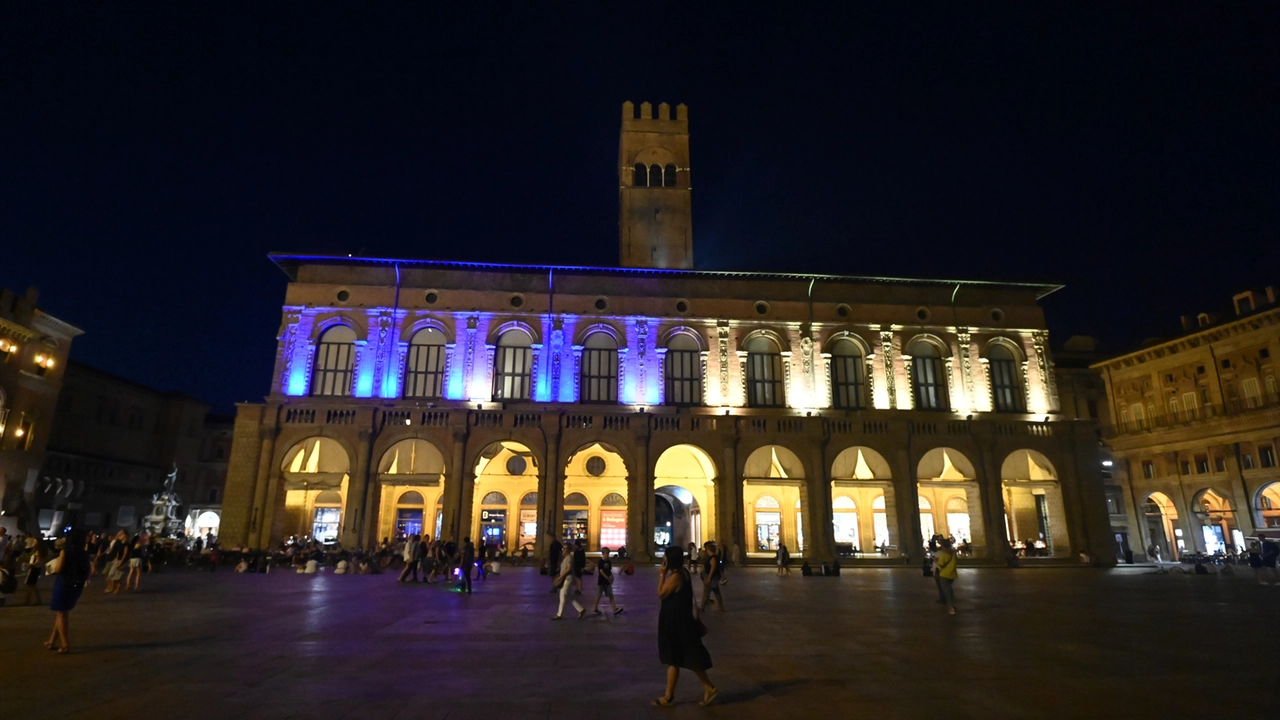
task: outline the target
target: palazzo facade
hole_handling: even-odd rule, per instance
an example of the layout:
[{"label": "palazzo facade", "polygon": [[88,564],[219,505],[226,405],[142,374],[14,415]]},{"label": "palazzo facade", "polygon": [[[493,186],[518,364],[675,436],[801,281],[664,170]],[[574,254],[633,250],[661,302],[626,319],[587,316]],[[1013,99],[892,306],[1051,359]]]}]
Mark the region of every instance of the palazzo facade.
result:
[{"label": "palazzo facade", "polygon": [[1114,561],[1099,468],[1096,425],[1060,413],[1040,297],[1057,288],[1045,285],[693,270],[686,109],[625,104],[620,145],[620,268],[559,267],[277,254],[270,257],[289,276],[273,374],[265,402],[239,405],[221,523],[223,544],[268,548],[293,535],[363,546],[400,532],[457,538],[482,536],[512,552],[527,545],[539,554],[548,535],[584,539],[590,549],[623,545],[640,560],[654,557],[665,544],[721,540],[738,559],[771,557],[780,543],[813,560],[921,557],[924,539],[935,532],[956,537],[974,558],[1003,562],[1013,540],[1038,544],[1044,556]]}]

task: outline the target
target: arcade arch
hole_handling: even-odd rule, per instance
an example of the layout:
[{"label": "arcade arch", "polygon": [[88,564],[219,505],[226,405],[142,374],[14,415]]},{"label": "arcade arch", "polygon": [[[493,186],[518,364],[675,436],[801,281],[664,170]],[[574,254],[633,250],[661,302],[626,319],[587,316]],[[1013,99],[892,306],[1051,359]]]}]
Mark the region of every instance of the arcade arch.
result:
[{"label": "arcade arch", "polygon": [[445,470],[443,454],[433,443],[419,438],[410,438],[394,443],[378,459],[377,479],[380,491],[379,515],[377,536],[381,538],[423,534],[439,537],[444,513],[436,504],[442,498],[445,480]]},{"label": "arcade arch", "polygon": [[1001,473],[1003,502],[1007,535],[1014,547],[1019,548],[1025,557],[1065,556],[1070,553],[1064,503],[1056,469],[1046,456],[1034,450],[1020,449],[1009,454],[1002,464]]},{"label": "arcade arch", "polygon": [[626,463],[616,448],[610,445],[598,442],[584,446],[570,456],[566,461],[562,529],[562,539],[566,544],[581,539],[588,550],[597,551],[602,545],[615,549],[627,543],[627,508],[628,496]]},{"label": "arcade arch", "polygon": [[896,519],[885,511],[886,499],[893,496],[892,476],[888,463],[879,452],[867,446],[854,446],[842,450],[833,461],[831,471],[831,490],[836,552],[841,555],[852,555],[858,553],[887,553],[890,546],[896,545],[898,527]]},{"label": "arcade arch", "polygon": [[345,448],[334,439],[323,437],[313,437],[297,442],[284,455],[281,466],[285,495],[283,532],[304,539],[311,538],[324,542],[337,542],[349,486],[350,458]]},{"label": "arcade arch", "polygon": [[1144,524],[1149,541],[1146,553],[1150,560],[1153,549],[1158,551],[1158,559],[1165,561],[1176,561],[1184,550],[1185,546],[1178,523],[1178,513],[1173,501],[1162,492],[1152,492],[1143,503]]},{"label": "arcade arch", "polygon": [[[748,556],[769,557],[775,553],[780,543],[785,543],[792,556],[804,555],[804,525],[807,520],[805,474],[803,464],[793,451],[779,445],[766,445],[755,450],[747,457],[743,474],[743,500]],[[795,507],[794,513],[787,510]]]},{"label": "arcade arch", "polygon": [[[537,511],[538,465],[532,450],[523,444],[512,441],[498,441],[486,446],[477,456],[471,510],[473,515],[471,524],[473,539],[480,539],[502,551],[513,553],[525,545],[536,543],[538,526]],[[532,497],[532,504],[525,504]]]},{"label": "arcade arch", "polygon": [[706,541],[716,539],[715,508],[715,488],[716,468],[708,453],[694,445],[682,444],[673,446],[662,452],[655,465],[654,482],[655,501],[654,514],[654,544],[659,548],[674,544],[684,547],[691,542],[700,547]]},{"label": "arcade arch", "polygon": [[1192,504],[1192,513],[1199,527],[1205,552],[1212,554],[1234,548],[1241,552],[1245,550],[1244,536],[1239,527],[1233,506],[1229,498],[1212,488],[1206,488],[1197,493]]},{"label": "arcade arch", "polygon": [[1256,494],[1255,504],[1256,528],[1280,528],[1280,482],[1272,482],[1260,488]]},{"label": "arcade arch", "polygon": [[[954,448],[939,447],[926,452],[917,465],[917,486],[920,503],[922,542],[927,546],[928,540],[935,534],[955,538],[957,550],[961,555],[979,555],[986,542],[986,534],[981,515],[981,494],[973,464],[964,454]],[[953,508],[965,507],[964,517]]]}]

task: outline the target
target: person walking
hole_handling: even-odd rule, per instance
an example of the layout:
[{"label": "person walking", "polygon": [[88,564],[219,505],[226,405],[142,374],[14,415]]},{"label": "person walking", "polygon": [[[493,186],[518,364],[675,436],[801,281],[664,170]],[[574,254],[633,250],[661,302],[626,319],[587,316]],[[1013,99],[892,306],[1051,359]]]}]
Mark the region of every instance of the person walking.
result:
[{"label": "person walking", "polygon": [[104,592],[110,594],[118,594],[121,589],[128,552],[128,536],[124,530],[120,530],[112,540],[106,552],[107,568],[105,574],[107,583]]},{"label": "person walking", "polygon": [[460,586],[465,589],[461,590],[467,594],[472,594],[472,573],[474,569],[476,549],[469,537],[464,537],[461,552],[460,573],[461,571]]},{"label": "person walking", "polygon": [[140,582],[144,557],[146,553],[146,540],[144,536],[140,535],[135,537],[127,552],[128,562],[128,573],[124,585],[126,590],[137,592],[140,588]]},{"label": "person walking", "polygon": [[585,548],[581,539],[575,541],[574,549],[572,554],[573,560],[573,574],[575,589],[575,594],[582,595],[583,585],[583,576],[585,572],[586,564],[586,555]]},{"label": "person walking", "polygon": [[954,592],[953,585],[958,576],[956,556],[952,543],[946,539],[939,541],[939,547],[934,559],[933,570],[939,593],[939,599],[947,605],[950,614],[955,615],[957,611],[954,602]]},{"label": "person walking", "polygon": [[703,588],[699,612],[704,611],[713,593],[718,612],[724,612],[725,608],[720,587],[722,574],[722,568],[716,546],[713,542],[709,541],[704,545],[700,570],[701,578],[703,582]]},{"label": "person walking", "polygon": [[777,572],[778,576],[790,575],[790,571],[789,567],[790,561],[790,555],[785,543],[780,541],[776,553]]},{"label": "person walking", "polygon": [[69,613],[76,605],[88,578],[90,559],[85,547],[86,541],[83,531],[75,527],[68,535],[58,560],[55,581],[50,608],[55,614],[55,621],[49,640],[44,643],[44,647],[49,650],[55,650],[55,643],[60,643],[56,649],[59,654],[66,654],[70,652],[69,635]]},{"label": "person walking", "polygon": [[658,595],[661,601],[658,623],[658,640],[659,660],[668,667],[665,694],[652,702],[654,706],[665,707],[675,704],[674,695],[681,667],[693,671],[702,683],[704,692],[700,705],[707,706],[718,696],[718,690],[710,681],[707,672],[712,666],[712,660],[701,640],[704,628],[696,617],[691,577],[684,565],[683,551],[677,545],[666,549],[660,577]]},{"label": "person walking", "polygon": [[418,581],[417,575],[420,558],[419,553],[419,535],[412,535],[405,541],[402,553],[402,557],[404,566],[398,578],[398,582],[405,583],[409,581],[411,575],[414,582]]},{"label": "person walking", "polygon": [[549,541],[548,546],[548,573],[551,577],[553,585],[551,592],[556,593],[559,588],[556,579],[556,574],[560,566],[563,551],[563,547],[559,540],[551,534],[549,532],[546,536]]},{"label": "person walking", "polygon": [[559,603],[557,614],[550,619],[555,620],[561,620],[566,601],[571,599],[571,604],[578,612],[578,618],[581,619],[585,614],[585,609],[575,598],[571,598],[574,587],[573,568],[573,554],[564,554],[561,560],[559,571],[554,577],[555,588],[559,591]]},{"label": "person walking", "polygon": [[614,615],[618,615],[623,612],[623,608],[616,606],[613,589],[614,578],[610,556],[610,551],[608,547],[601,547],[601,559],[596,563],[597,585],[597,594],[593,608],[593,615],[602,615],[599,606],[602,597],[607,596]]}]

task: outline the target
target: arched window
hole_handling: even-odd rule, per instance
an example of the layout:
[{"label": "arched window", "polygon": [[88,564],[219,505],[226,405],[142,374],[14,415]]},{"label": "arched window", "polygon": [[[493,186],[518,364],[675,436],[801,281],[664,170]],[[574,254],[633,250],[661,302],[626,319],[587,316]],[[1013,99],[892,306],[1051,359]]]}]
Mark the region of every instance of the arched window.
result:
[{"label": "arched window", "polygon": [[663,170],[661,166],[657,164],[652,164],[649,169],[649,187],[663,187]]},{"label": "arched window", "polygon": [[411,339],[405,374],[404,398],[441,398],[445,363],[445,339],[443,333],[434,328],[426,328],[415,333]]},{"label": "arched window", "polygon": [[781,506],[778,500],[771,495],[760,495],[755,503],[755,507],[759,509],[779,509]]},{"label": "arched window", "polygon": [[1018,382],[1017,364],[1013,354],[1005,345],[997,344],[990,347],[987,358],[989,369],[994,408],[998,412],[1024,412],[1023,394]]},{"label": "arched window", "polygon": [[494,400],[527,400],[530,396],[530,380],[532,360],[532,340],[528,333],[519,329],[512,329],[502,333],[498,340],[495,358]]},{"label": "arched window", "polygon": [[748,402],[749,407],[782,407],[785,403],[783,380],[782,356],[778,346],[770,337],[758,336],[747,342]]},{"label": "arched window", "polygon": [[319,396],[347,396],[351,395],[352,373],[354,364],[356,333],[349,325],[335,325],[324,332],[317,347],[312,384],[312,394]]},{"label": "arched window", "polygon": [[626,506],[627,504],[625,497],[618,493],[609,493],[602,498],[601,502],[601,506],[608,507],[615,507]]},{"label": "arched window", "polygon": [[663,182],[663,187],[676,187],[676,177],[677,169],[674,164],[669,164],[664,167]]},{"label": "arched window", "polygon": [[400,495],[397,501],[397,505],[423,505],[425,502],[423,496],[417,491],[407,491]]},{"label": "arched window", "polygon": [[702,382],[701,351],[698,342],[687,334],[681,333],[672,336],[667,346],[665,375],[666,383],[666,403],[673,405],[699,405],[703,402]]},{"label": "arched window", "polygon": [[865,365],[861,350],[857,344],[847,339],[839,340],[832,346],[831,371],[832,402],[836,408],[857,410],[865,408]]},{"label": "arched window", "polygon": [[487,506],[491,505],[498,506],[507,506],[507,497],[501,492],[494,491],[486,494],[482,499],[481,504]]},{"label": "arched window", "polygon": [[636,163],[634,169],[633,186],[638,187],[644,187],[648,186],[648,171],[646,166],[642,163]]},{"label": "arched window", "polygon": [[617,401],[617,388],[618,360],[617,341],[606,332],[594,332],[587,336],[582,353],[580,384],[580,401],[585,402],[607,403]]},{"label": "arched window", "polygon": [[949,404],[941,356],[938,347],[927,341],[919,340],[911,344],[908,354],[912,356],[912,374],[915,408],[923,410],[949,410]]},{"label": "arched window", "polygon": [[574,492],[567,495],[565,499],[565,507],[585,507],[589,506],[589,502],[584,494],[578,492]]},{"label": "arched window", "polygon": [[520,502],[521,506],[532,507],[537,505],[537,492],[528,492],[523,495]]}]

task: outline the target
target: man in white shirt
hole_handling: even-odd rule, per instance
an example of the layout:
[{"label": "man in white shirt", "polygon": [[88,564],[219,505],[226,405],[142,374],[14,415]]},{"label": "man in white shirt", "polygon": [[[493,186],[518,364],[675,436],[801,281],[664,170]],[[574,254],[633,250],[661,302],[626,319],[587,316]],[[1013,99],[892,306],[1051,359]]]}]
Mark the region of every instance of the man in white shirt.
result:
[{"label": "man in white shirt", "polygon": [[[556,583],[559,590],[559,607],[557,613],[551,620],[561,620],[566,600],[570,598],[576,584],[573,575],[573,553],[565,553],[560,564],[559,574],[556,578]],[[578,618],[581,619],[585,614],[585,608],[574,598],[571,603],[578,612]]]}]

